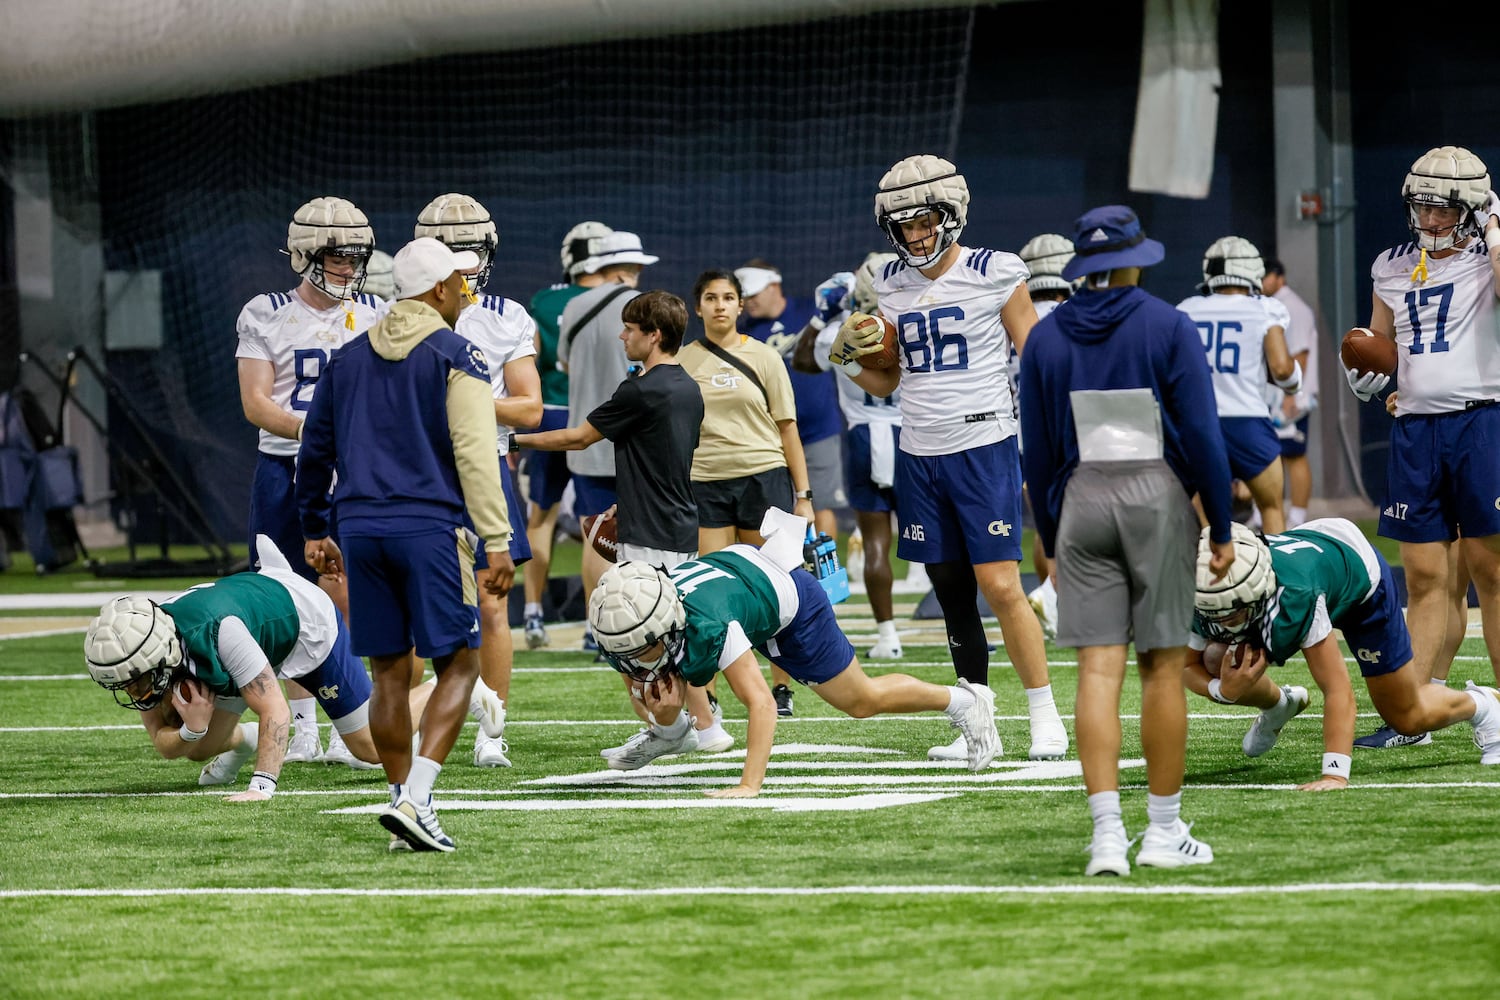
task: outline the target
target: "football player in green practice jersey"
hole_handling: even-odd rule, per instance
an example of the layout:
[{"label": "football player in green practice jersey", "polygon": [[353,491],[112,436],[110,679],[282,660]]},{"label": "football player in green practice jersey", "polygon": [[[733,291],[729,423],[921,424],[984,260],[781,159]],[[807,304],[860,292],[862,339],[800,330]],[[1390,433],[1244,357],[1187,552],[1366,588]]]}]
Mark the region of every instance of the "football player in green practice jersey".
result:
[{"label": "football player in green practice jersey", "polygon": [[1184,675],[1188,689],[1223,703],[1252,705],[1262,710],[1242,744],[1247,755],[1258,756],[1271,748],[1285,723],[1307,706],[1306,690],[1276,685],[1265,673],[1270,664],[1283,665],[1300,650],[1324,695],[1324,754],[1321,778],[1298,787],[1309,792],[1344,788],[1348,785],[1355,718],[1355,699],[1344,660],[1333,633],[1337,628],[1355,657],[1370,696],[1381,716],[1400,733],[1422,733],[1470,720],[1485,764],[1500,764],[1500,692],[1471,683],[1465,692],[1427,683],[1412,668],[1412,648],[1390,567],[1353,523],[1340,517],[1311,520],[1295,529],[1261,538],[1243,525],[1233,525],[1236,559],[1228,575],[1215,582],[1207,566],[1207,542],[1199,544],[1192,651]]},{"label": "football player in green practice jersey", "polygon": [[828,597],[816,578],[801,567],[785,568],[759,547],[737,544],[666,570],[641,562],[622,562],[604,573],[589,602],[589,619],[602,652],[614,668],[641,683],[642,699],[654,719],[678,719],[688,684],[701,688],[721,672],[749,713],[745,765],[738,785],[707,792],[712,797],[753,797],[762,787],[777,722],[776,705],[754,654],[760,653],[836,708],[853,717],[932,710],[944,711],[967,740],[969,770],[984,770],[1001,749],[994,721],[993,692],[963,680],[947,688],[901,674],[866,675],[839,625]]}]

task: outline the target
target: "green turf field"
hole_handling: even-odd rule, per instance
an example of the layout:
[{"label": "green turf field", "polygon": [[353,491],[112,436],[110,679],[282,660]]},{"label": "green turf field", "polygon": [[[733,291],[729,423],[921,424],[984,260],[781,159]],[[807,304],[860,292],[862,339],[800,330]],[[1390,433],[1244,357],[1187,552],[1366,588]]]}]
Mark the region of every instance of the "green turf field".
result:
[{"label": "green turf field", "polygon": [[[318,764],[287,764],[273,802],[235,805],[196,784],[196,764],[158,760],[134,720],[83,674],[78,631],[0,641],[0,996],[354,996],[413,991],[432,997],[744,997],[1257,996],[1379,997],[1484,992],[1500,972],[1500,881],[1491,857],[1500,801],[1500,768],[1480,768],[1467,725],[1439,733],[1431,746],[1358,755],[1353,789],[1316,796],[1291,790],[1319,770],[1319,695],[1268,756],[1250,761],[1238,749],[1251,713],[1193,699],[1184,815],[1217,852],[1214,865],[1182,871],[1136,869],[1127,880],[1084,880],[1090,826],[1076,762],[1028,763],[1024,696],[1000,649],[993,678],[1006,754],[983,776],[926,761],[926,748],[952,738],[941,716],[848,720],[799,688],[796,718],[782,721],[764,795],[747,803],[706,800],[702,789],[735,781],[737,756],[683,757],[629,775],[603,769],[597,751],[633,734],[616,677],[580,651],[519,651],[508,726],[514,769],[470,767],[471,722],[439,782],[439,808],[457,854],[390,855],[372,811],[387,799],[381,774]],[[1145,825],[1145,795],[1137,738],[1138,684],[1126,683],[1123,807],[1133,834]],[[941,646],[909,646],[902,669],[941,683],[953,677]],[[1059,701],[1070,726],[1076,672],[1070,652],[1049,648]],[[1494,681],[1474,630],[1452,676]],[[872,641],[868,609],[857,597],[840,615],[857,646]],[[725,705],[729,731],[743,740],[743,711],[731,697]],[[1303,667],[1282,669],[1281,681],[1310,684]],[[1359,685],[1363,733],[1375,725]]]}]

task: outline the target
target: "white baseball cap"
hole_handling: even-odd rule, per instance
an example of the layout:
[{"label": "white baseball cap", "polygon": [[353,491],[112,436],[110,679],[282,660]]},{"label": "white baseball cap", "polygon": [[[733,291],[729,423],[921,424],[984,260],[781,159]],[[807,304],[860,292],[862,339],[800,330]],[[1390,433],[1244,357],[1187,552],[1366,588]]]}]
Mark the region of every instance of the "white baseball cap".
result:
[{"label": "white baseball cap", "polygon": [[735,276],[739,280],[743,297],[748,298],[758,294],[772,284],[778,284],[782,282],[782,275],[774,269],[758,267],[741,267],[734,271]]},{"label": "white baseball cap", "polygon": [[657,262],[659,257],[645,253],[639,235],[630,232],[617,231],[598,237],[594,240],[596,252],[583,261],[582,272],[592,274],[612,265],[633,263],[643,265],[649,265]]},{"label": "white baseball cap", "polygon": [[411,241],[395,254],[392,269],[397,299],[406,299],[420,296],[438,284],[445,281],[456,271],[469,271],[479,267],[480,260],[474,251],[454,251],[437,239],[430,237],[420,237]]}]

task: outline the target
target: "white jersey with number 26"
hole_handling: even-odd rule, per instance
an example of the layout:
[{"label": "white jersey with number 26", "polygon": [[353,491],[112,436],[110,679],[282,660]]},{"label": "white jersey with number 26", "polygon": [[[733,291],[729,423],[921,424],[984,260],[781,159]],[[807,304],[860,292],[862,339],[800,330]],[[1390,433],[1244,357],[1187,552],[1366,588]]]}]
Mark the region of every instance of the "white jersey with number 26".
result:
[{"label": "white jersey with number 26", "polygon": [[958,261],[934,281],[899,260],[888,264],[875,286],[881,312],[898,330],[901,377],[901,450],[914,455],[947,455],[1003,441],[1017,432],[1008,371],[1011,340],[1001,320],[1001,310],[1030,273],[1019,257],[1010,252],[960,247]]},{"label": "white jersey with number 26", "polygon": [[[478,302],[464,308],[456,324],[455,331],[483,351],[489,366],[493,398],[502,399],[508,396],[504,378],[504,366],[509,362],[536,355],[537,324],[517,301],[495,295],[481,294]],[[503,448],[508,446],[508,429],[498,429],[498,445]]]},{"label": "white jersey with number 26", "polygon": [[1280,327],[1284,333],[1290,320],[1286,307],[1274,298],[1253,294],[1211,293],[1185,299],[1176,306],[1193,320],[1204,347],[1220,417],[1270,417],[1264,389],[1268,380],[1264,349],[1265,336],[1272,327]]},{"label": "white jersey with number 26", "polygon": [[[333,352],[370,327],[389,309],[387,302],[365,292],[347,303],[354,319],[352,330],[347,328],[343,303],[319,312],[305,303],[295,291],[260,294],[246,304],[237,319],[238,344],[235,357],[270,361],[274,370],[271,400],[283,410],[304,416],[310,405],[314,388]],[[262,429],[259,434],[259,452],[272,456],[296,456],[299,444],[297,440],[280,437]]]},{"label": "white jersey with number 26", "polygon": [[1418,283],[1411,278],[1421,256],[1413,243],[1396,247],[1379,256],[1370,269],[1375,294],[1391,309],[1395,322],[1395,339],[1399,353],[1397,414],[1438,414],[1463,410],[1468,402],[1500,398],[1500,329],[1497,325],[1495,278],[1484,241],[1475,239],[1461,251],[1441,259],[1427,255],[1427,281]]}]

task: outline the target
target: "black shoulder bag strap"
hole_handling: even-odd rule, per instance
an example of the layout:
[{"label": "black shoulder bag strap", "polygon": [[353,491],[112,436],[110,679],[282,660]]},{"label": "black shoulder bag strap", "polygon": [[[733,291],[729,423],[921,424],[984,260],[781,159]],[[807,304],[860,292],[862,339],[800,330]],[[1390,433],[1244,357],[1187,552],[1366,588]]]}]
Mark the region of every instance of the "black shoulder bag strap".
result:
[{"label": "black shoulder bag strap", "polygon": [[742,361],[714,343],[705,336],[701,342],[708,351],[723,361],[731,365],[746,375],[751,381],[762,393],[765,398],[768,411],[770,406],[769,395],[763,382],[753,370]]},{"label": "black shoulder bag strap", "polygon": [[609,294],[604,297],[571,327],[566,332],[562,337],[558,353],[562,353],[565,348],[570,348],[573,337],[590,322],[611,302],[623,294],[632,290],[629,286],[619,285]]}]

